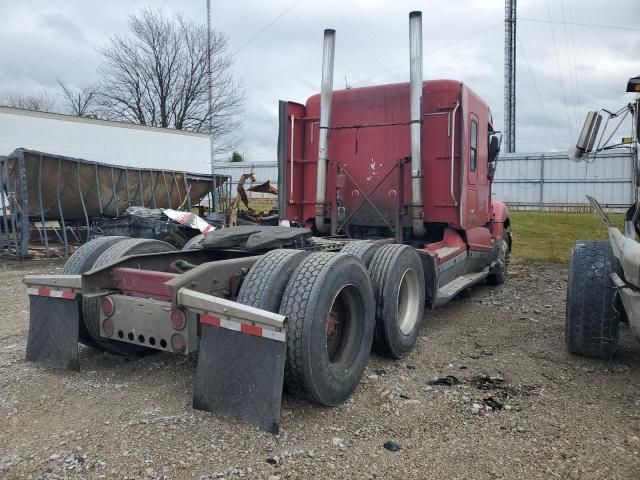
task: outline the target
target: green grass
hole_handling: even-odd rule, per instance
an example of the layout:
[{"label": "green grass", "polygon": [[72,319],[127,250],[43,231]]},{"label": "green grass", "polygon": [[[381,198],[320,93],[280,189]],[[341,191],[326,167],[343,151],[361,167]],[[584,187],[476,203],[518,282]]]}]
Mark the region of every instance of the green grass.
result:
[{"label": "green grass", "polygon": [[[607,231],[602,220],[598,215],[591,213],[569,213],[518,211],[510,211],[511,227],[513,238],[513,256],[527,261],[551,263],[561,263],[568,262],[570,252],[576,240],[589,239],[607,239]],[[619,229],[623,226],[624,214],[610,214],[610,219]]]}]

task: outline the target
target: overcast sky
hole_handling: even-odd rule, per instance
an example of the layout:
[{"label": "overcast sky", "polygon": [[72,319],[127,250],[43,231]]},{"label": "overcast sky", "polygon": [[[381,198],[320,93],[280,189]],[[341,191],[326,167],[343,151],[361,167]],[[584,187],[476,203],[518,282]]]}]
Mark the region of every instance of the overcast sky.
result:
[{"label": "overcast sky", "polygon": [[[243,116],[243,147],[247,161],[275,160],[277,133],[277,101],[281,99],[303,102],[320,88],[323,28],[337,29],[334,87],[355,86],[408,81],[408,13],[413,10],[423,10],[424,78],[450,78],[464,81],[490,104],[497,128],[503,128],[503,98],[504,0],[234,0],[212,0],[212,25],[229,35],[231,53],[235,53],[234,71],[243,84],[247,99]],[[517,150],[521,152],[564,149],[575,140],[586,111],[602,107],[617,108],[630,100],[624,92],[627,78],[640,74],[640,0],[518,0],[517,123]],[[167,15],[177,11],[206,24],[206,0],[106,0],[0,0],[3,27],[0,31],[0,94],[41,91],[45,87],[57,92],[56,77],[78,87],[96,79],[97,56],[95,47],[108,41],[110,35],[127,32],[127,17],[148,6],[164,9]]]}]

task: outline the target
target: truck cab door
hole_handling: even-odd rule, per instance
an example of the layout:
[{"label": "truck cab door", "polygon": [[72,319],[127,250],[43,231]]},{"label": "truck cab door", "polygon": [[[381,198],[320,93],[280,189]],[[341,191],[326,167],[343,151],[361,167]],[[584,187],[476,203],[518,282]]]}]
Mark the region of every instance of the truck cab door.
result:
[{"label": "truck cab door", "polygon": [[478,137],[478,128],[479,124],[477,116],[473,113],[469,113],[467,134],[465,139],[466,147],[464,151],[466,159],[464,163],[465,169],[465,201],[462,206],[463,211],[462,214],[464,221],[464,228],[469,228],[478,226],[478,168],[479,164]]}]

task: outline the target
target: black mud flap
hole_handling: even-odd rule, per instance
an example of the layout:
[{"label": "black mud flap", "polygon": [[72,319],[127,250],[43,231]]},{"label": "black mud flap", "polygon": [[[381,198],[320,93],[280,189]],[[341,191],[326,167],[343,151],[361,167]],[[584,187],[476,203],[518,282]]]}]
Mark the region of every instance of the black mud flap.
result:
[{"label": "black mud flap", "polygon": [[286,345],[284,341],[244,333],[203,323],[202,328],[193,397],[193,408],[234,417],[244,420],[274,434],[278,434],[284,371]]},{"label": "black mud flap", "polygon": [[30,295],[30,321],[26,355],[26,360],[42,364],[49,367],[73,370],[79,370],[78,349],[78,336],[80,316],[79,296],[71,299]]}]

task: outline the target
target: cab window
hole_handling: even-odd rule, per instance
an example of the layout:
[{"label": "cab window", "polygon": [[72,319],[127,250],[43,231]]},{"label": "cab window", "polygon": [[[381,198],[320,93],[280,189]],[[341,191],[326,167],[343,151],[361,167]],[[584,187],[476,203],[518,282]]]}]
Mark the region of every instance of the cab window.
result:
[{"label": "cab window", "polygon": [[477,168],[477,160],[478,130],[478,126],[477,121],[473,120],[471,121],[470,140],[470,161],[469,165],[470,171],[475,172]]}]

